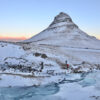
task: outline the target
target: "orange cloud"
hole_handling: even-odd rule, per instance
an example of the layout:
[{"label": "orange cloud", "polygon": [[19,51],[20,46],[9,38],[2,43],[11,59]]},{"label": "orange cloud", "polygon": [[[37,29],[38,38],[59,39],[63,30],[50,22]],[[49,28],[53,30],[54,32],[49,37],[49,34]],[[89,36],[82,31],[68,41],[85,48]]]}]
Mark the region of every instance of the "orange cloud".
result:
[{"label": "orange cloud", "polygon": [[0,36],[0,40],[3,41],[14,41],[15,42],[27,39],[26,37],[8,37]]}]

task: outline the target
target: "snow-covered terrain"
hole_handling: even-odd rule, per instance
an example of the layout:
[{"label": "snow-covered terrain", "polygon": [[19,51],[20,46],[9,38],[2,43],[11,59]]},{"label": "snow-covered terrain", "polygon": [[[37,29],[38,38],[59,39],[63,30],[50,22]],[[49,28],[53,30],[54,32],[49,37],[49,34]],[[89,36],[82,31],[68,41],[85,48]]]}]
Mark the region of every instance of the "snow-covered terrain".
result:
[{"label": "snow-covered terrain", "polygon": [[[91,72],[95,70],[99,70],[100,68],[100,48],[99,43],[100,45],[100,40],[98,40],[94,37],[90,36],[84,32],[79,29],[77,25],[73,22],[70,16],[62,12],[63,13],[61,13],[55,17],[54,21],[50,24],[48,28],[43,31],[30,39],[26,40],[25,41],[16,43],[0,42],[0,87],[19,86],[26,86],[41,85],[51,83],[58,83],[64,80],[65,79],[67,74],[70,73],[78,73]],[[67,60],[69,65],[69,69],[66,68],[66,64],[65,61]]]},{"label": "snow-covered terrain", "polygon": [[[33,45],[34,44],[33,43],[29,45],[25,44],[20,44],[22,45],[17,44],[1,43],[2,44],[0,47],[0,52],[2,52],[0,58],[0,87],[15,86],[26,86],[39,85],[46,84],[54,82],[58,83],[65,79],[66,78],[66,74],[70,73],[74,73],[89,72],[98,69],[100,69],[100,50],[88,49],[71,48],[63,47],[55,47],[42,45]],[[65,61],[68,60],[68,62],[70,65],[70,67],[68,71],[66,68],[66,66]],[[43,69],[41,65],[41,64],[43,61]],[[32,45],[34,46],[32,48]],[[63,51],[65,50],[66,52]]]},{"label": "snow-covered terrain", "polygon": [[[54,100],[100,100],[100,74],[99,76],[100,70],[100,40],[98,40],[94,37],[90,36],[84,32],[79,29],[77,25],[73,22],[70,16],[62,12],[63,13],[61,13],[55,17],[54,21],[50,24],[48,28],[43,31],[30,39],[26,40],[22,42],[13,43],[5,42],[0,42],[0,100]],[[69,68],[67,68],[66,63],[66,59],[69,65]],[[19,93],[16,92],[19,91]]]}]

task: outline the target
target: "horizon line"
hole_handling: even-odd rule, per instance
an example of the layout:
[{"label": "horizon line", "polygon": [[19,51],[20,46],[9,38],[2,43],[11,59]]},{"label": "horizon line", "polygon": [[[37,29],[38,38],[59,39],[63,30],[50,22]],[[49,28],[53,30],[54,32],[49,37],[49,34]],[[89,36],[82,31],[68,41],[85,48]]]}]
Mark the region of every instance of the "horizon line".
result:
[{"label": "horizon line", "polygon": [[[32,37],[27,37],[23,36],[19,37],[15,37],[11,36],[13,37],[9,36],[0,36],[0,41],[10,41],[15,42],[28,39]],[[99,40],[100,40],[100,36],[99,35],[95,35],[95,37]],[[90,34],[90,36],[91,36],[91,35]]]}]

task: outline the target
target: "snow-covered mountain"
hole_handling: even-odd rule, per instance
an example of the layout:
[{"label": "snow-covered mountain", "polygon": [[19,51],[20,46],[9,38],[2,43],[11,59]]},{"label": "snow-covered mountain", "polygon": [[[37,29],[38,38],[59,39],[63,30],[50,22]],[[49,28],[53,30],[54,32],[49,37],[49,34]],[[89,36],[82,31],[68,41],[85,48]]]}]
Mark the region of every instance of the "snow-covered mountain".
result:
[{"label": "snow-covered mountain", "polygon": [[[28,86],[45,84],[55,82],[60,82],[66,78],[66,74],[71,73],[75,73],[88,72],[96,69],[100,69],[100,40],[98,40],[94,37],[90,36],[84,32],[79,29],[77,25],[73,22],[69,15],[66,14],[62,12],[60,14],[55,17],[54,21],[50,24],[48,28],[43,31],[30,39],[26,40],[22,42],[14,43],[4,42],[0,42],[0,86]],[[69,70],[66,69],[66,59],[67,61],[70,66]],[[23,83],[24,80],[24,85]]]},{"label": "snow-covered mountain", "polygon": [[100,40],[97,40],[95,37],[91,36],[90,36],[86,33],[79,29],[79,27],[74,23],[69,15],[65,13],[61,12],[60,14],[55,17],[53,22],[49,25],[49,27],[35,36],[33,36],[33,37],[29,39],[24,41],[25,42],[34,42],[38,44],[44,44],[48,45],[63,46],[72,47],[85,48],[100,49],[99,43],[100,45]]}]

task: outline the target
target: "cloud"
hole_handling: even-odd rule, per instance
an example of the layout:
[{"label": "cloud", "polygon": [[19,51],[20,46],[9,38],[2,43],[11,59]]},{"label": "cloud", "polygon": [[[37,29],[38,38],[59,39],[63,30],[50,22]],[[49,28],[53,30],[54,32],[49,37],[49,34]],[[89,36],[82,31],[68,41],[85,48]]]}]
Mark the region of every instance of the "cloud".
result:
[{"label": "cloud", "polygon": [[14,42],[21,41],[27,39],[26,37],[6,37],[0,36],[0,41],[10,41]]}]

